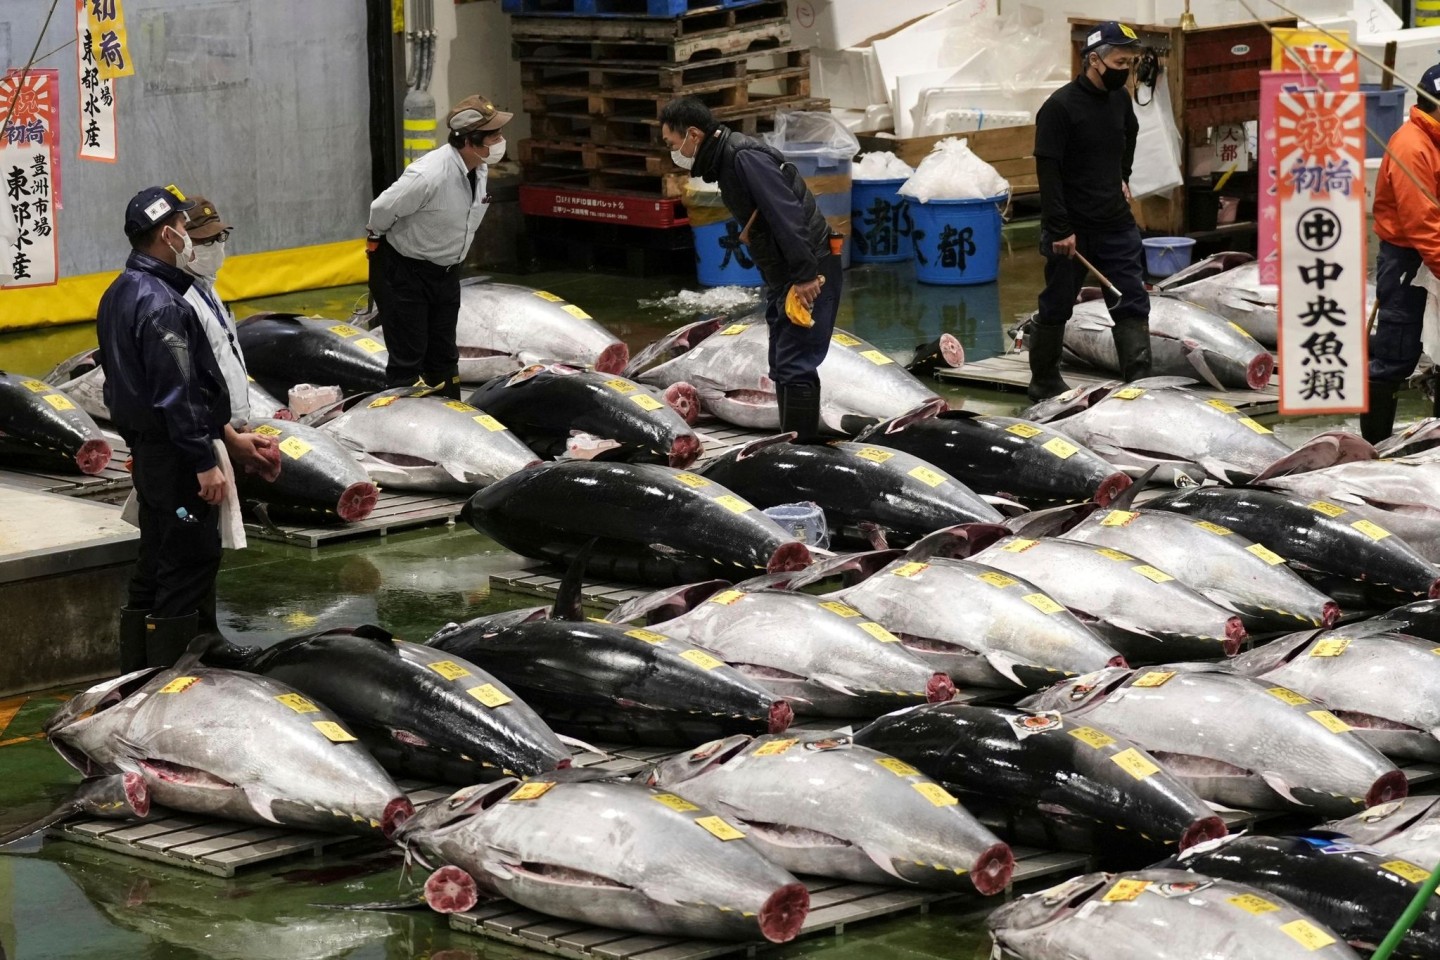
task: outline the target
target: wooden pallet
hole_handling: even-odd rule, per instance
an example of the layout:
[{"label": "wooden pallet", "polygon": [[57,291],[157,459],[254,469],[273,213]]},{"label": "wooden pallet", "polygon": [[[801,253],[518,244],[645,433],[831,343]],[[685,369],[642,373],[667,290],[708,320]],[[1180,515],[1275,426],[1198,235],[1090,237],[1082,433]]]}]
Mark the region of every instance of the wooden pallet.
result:
[{"label": "wooden pallet", "polygon": [[101,497],[121,499],[133,486],[131,474],[123,468],[130,455],[128,448],[118,435],[106,432],[105,437],[111,446],[111,458],[104,471],[94,476],[43,468],[12,467],[0,469],[0,483],[33,491],[91,498]]},{"label": "wooden pallet", "polygon": [[735,55],[790,41],[791,33],[785,0],[767,0],[747,6],[701,12],[671,20],[516,17],[511,20],[512,51],[516,59],[560,58],[589,61],[640,60],[669,63],[685,63],[700,57],[714,58]]},{"label": "wooden pallet", "polygon": [[[658,125],[660,112],[677,94],[657,89],[617,88],[594,90],[583,87],[568,88],[556,87],[524,89],[523,106],[527,114],[583,115]],[[723,122],[727,112],[734,114],[764,111],[772,114],[782,109],[798,109],[797,104],[810,99],[809,67],[801,68],[788,65],[757,72],[746,79],[735,81],[714,81],[683,92],[699,99]],[[779,85],[781,93],[758,92],[752,88],[763,85]]]},{"label": "wooden pallet", "polygon": [[744,7],[764,0],[502,0],[501,11],[510,15],[567,17],[597,17],[672,18],[701,13],[712,13],[722,9]]},{"label": "wooden pallet", "polygon": [[693,89],[754,79],[757,74],[784,68],[809,70],[809,49],[780,44],[778,39],[770,38],[754,49],[729,56],[678,64],[620,60],[594,61],[575,59],[539,57],[521,61],[521,83],[524,90],[558,90],[609,91],[628,89],[652,90],[668,98],[690,93]]},{"label": "wooden pallet", "polygon": [[312,526],[299,523],[282,523],[266,526],[251,522],[245,524],[247,537],[314,548],[326,543],[363,536],[384,535],[415,527],[453,522],[469,498],[462,495],[382,493],[375,508],[365,520],[352,523],[339,523]]},{"label": "wooden pallet", "polygon": [[[738,954],[752,955],[774,945],[751,942],[722,942],[639,934],[553,918],[501,900],[449,918],[451,929],[574,960],[693,960]],[[811,894],[811,909],[799,936],[842,935],[848,925],[875,918],[917,911],[925,914],[935,903],[968,899],[980,906],[983,902],[977,895],[855,883],[825,878],[802,878]],[[1021,884],[1040,879],[1083,872],[1091,861],[1086,855],[1048,852],[1022,847],[1013,849],[1017,860],[1012,883]]]},{"label": "wooden pallet", "polygon": [[[950,382],[960,382],[1010,392],[1023,392],[1031,381],[1027,355],[1010,353],[986,358],[972,363],[968,362],[961,368],[940,367],[935,372],[935,377]],[[1217,390],[1206,385],[1195,388],[1196,393],[1209,399],[1219,399],[1243,411],[1249,416],[1263,416],[1278,413],[1278,389],[1272,385],[1261,391],[1237,390]],[[1117,376],[1088,367],[1079,367],[1066,363],[1062,367],[1062,375],[1072,387],[1089,386],[1117,380]]]}]

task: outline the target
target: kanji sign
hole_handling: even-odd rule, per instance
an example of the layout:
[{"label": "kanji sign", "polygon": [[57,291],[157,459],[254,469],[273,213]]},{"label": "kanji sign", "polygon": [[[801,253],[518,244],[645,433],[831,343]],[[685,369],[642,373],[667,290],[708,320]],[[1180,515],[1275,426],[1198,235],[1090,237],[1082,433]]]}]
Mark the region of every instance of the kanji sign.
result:
[{"label": "kanji sign", "polygon": [[55,204],[57,98],[59,87],[58,69],[29,70],[22,85],[20,71],[12,71],[0,80],[0,120],[10,117],[0,134],[0,201],[8,205],[17,229],[16,245],[7,268],[14,278],[6,287],[53,285],[58,277],[58,241]]},{"label": "kanji sign", "polygon": [[1218,172],[1234,171],[1246,173],[1249,169],[1249,154],[1248,141],[1243,124],[1229,124],[1214,128],[1211,138],[1214,168]]},{"label": "kanji sign", "polygon": [[79,131],[79,155],[81,159],[115,162],[118,154],[115,101],[115,80],[103,79],[93,53],[93,32],[91,28],[89,11],[91,0],[75,0],[77,37],[76,54],[79,101],[78,119]]},{"label": "kanji sign", "polygon": [[1335,90],[1329,92],[1283,89],[1275,98],[1272,115],[1276,125],[1275,184],[1279,210],[1279,323],[1280,411],[1285,414],[1349,413],[1367,410],[1367,319],[1365,299],[1364,104],[1360,93]]},{"label": "kanji sign", "polygon": [[84,0],[91,36],[90,51],[101,78],[108,79],[134,75],[134,66],[130,56],[122,0]]}]

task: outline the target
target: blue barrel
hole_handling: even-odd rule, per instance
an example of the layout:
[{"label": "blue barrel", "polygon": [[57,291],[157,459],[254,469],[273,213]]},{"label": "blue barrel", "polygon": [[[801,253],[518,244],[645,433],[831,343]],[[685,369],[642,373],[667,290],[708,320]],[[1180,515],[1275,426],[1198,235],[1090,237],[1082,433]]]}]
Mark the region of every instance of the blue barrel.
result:
[{"label": "blue barrel", "polygon": [[852,184],[851,238],[854,262],[860,263],[904,262],[913,258],[912,223],[909,211],[910,201],[898,192],[908,178],[871,180],[855,180]]},{"label": "blue barrel", "polygon": [[732,218],[704,226],[692,226],[697,265],[697,279],[700,284],[708,287],[729,286],[756,287],[763,285],[761,275],[747,248],[740,240],[741,225]]},{"label": "blue barrel", "polygon": [[1384,150],[1381,144],[1386,143],[1405,121],[1404,103],[1407,91],[1404,87],[1395,87],[1389,90],[1382,90],[1380,83],[1361,83],[1360,90],[1365,99],[1366,115],[1366,125],[1375,132],[1380,142],[1366,135],[1366,159],[1384,157]]},{"label": "blue barrel", "polygon": [[943,285],[967,285],[993,282],[997,279],[1001,249],[1001,209],[1007,199],[1001,195],[992,198],[961,200],[936,200],[910,204],[917,279],[923,283]]},{"label": "blue barrel", "polygon": [[846,237],[842,255],[842,267],[848,268],[851,260],[851,181],[852,159],[831,156],[832,147],[822,144],[800,143],[787,144],[783,152],[787,161],[793,163],[815,197],[818,209],[830,225],[832,231]]}]

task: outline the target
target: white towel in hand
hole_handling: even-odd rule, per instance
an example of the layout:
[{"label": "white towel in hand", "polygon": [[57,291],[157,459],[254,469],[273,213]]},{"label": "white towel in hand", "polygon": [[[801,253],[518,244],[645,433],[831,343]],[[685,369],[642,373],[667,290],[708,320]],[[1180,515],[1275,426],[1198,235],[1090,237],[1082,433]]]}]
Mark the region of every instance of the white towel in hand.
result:
[{"label": "white towel in hand", "polygon": [[221,468],[226,484],[226,494],[219,507],[219,529],[223,549],[246,549],[247,543],[235,480],[234,472],[223,441],[213,441],[216,453],[217,465]]}]

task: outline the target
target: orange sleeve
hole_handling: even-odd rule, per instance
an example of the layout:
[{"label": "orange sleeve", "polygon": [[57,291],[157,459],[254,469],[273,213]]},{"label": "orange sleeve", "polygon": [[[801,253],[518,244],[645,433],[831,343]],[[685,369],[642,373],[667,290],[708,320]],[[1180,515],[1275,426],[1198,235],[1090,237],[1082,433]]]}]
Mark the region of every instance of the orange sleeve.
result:
[{"label": "orange sleeve", "polygon": [[1440,171],[1440,156],[1429,142],[1420,148],[1404,150],[1391,159],[1390,185],[1394,194],[1397,226],[1405,241],[1403,245],[1411,247],[1420,253],[1424,262],[1436,276],[1440,278],[1440,207],[1418,187],[1415,182],[1394,160],[1399,160],[1435,196],[1440,196],[1440,185],[1437,181],[1437,175]]}]

